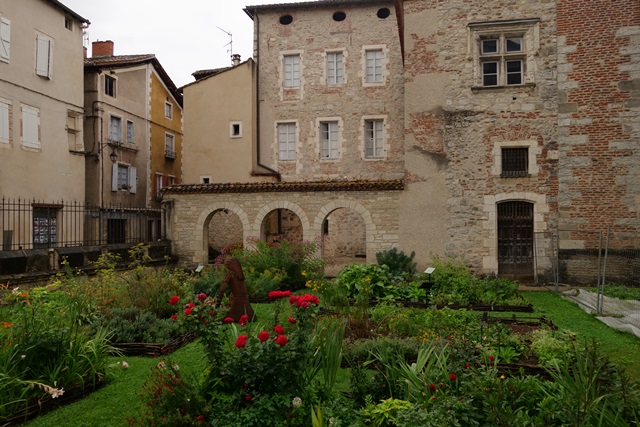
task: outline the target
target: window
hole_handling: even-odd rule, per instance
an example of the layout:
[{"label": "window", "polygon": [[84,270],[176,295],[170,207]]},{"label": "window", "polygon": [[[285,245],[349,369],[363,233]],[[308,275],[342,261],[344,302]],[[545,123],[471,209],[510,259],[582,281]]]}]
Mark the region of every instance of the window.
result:
[{"label": "window", "polygon": [[474,87],[478,88],[483,87],[489,88],[498,87],[518,86],[533,83],[535,67],[532,62],[539,48],[539,28],[540,18],[528,18],[526,19],[470,23],[468,45],[470,49],[469,54],[473,55]]},{"label": "window", "polygon": [[134,142],[134,125],[133,121],[127,120],[126,124],[127,138],[127,142],[131,144],[135,143]]},{"label": "window", "polygon": [[73,30],[73,22],[71,17],[67,16],[66,16],[64,20],[64,22],[65,28],[71,31]]},{"label": "window", "polygon": [[33,239],[34,249],[53,247],[56,247],[58,233],[57,232],[57,215],[60,209],[56,206],[37,205],[33,207]]},{"label": "window", "polygon": [[502,168],[501,175],[504,177],[519,177],[528,175],[528,167],[529,159],[527,147],[504,147],[501,149],[502,153]]},{"label": "window", "polygon": [[165,133],[165,157],[171,159],[175,159],[175,138],[173,134]]},{"label": "window", "polygon": [[383,120],[378,119],[374,120],[365,120],[365,158],[382,158],[384,155],[383,121]]},{"label": "window", "polygon": [[375,50],[367,50],[365,53],[365,58],[366,62],[365,67],[365,82],[370,83],[383,83],[382,66],[383,53],[382,49],[377,49]]},{"label": "window", "polygon": [[112,97],[116,97],[116,80],[115,78],[111,76],[106,75],[104,76],[105,88],[105,94]]},{"label": "window", "polygon": [[118,145],[122,143],[122,118],[115,116],[110,116],[109,138],[109,142],[113,144],[118,144]]},{"label": "window", "polygon": [[2,101],[0,101],[0,143],[9,144],[10,142],[10,104]]},{"label": "window", "polygon": [[10,20],[0,17],[0,60],[4,62],[9,62],[10,56]]},{"label": "window", "polygon": [[524,62],[523,57],[524,49],[522,36],[514,36],[508,37],[503,34],[489,38],[481,38],[480,43],[481,66],[482,80],[482,86],[491,86],[520,85],[524,83]]},{"label": "window", "polygon": [[339,152],[338,126],[338,122],[333,121],[331,122],[324,122],[320,123],[321,159],[334,159],[338,158]]},{"label": "window", "polygon": [[137,180],[136,173],[136,168],[128,165],[115,163],[112,170],[112,191],[120,191],[118,190],[128,191],[131,193],[136,193]]},{"label": "window", "polygon": [[52,39],[42,34],[37,34],[36,57],[36,74],[42,77],[49,78],[51,77],[51,66],[53,51],[53,46]]},{"label": "window", "polygon": [[343,52],[331,52],[327,54],[327,84],[343,84]]},{"label": "window", "polygon": [[171,103],[167,102],[165,102],[165,117],[171,119],[172,119],[172,116],[173,106]]},{"label": "window", "polygon": [[279,160],[296,160],[296,123],[278,123],[277,128],[278,140]]},{"label": "window", "polygon": [[201,183],[204,184],[209,184],[211,181],[211,177],[201,177]]},{"label": "window", "polygon": [[40,116],[39,109],[30,106],[22,105],[21,108],[22,113],[21,128],[21,134],[22,138],[21,142],[23,146],[33,148],[40,148]]},{"label": "window", "polygon": [[242,122],[240,121],[234,121],[230,122],[230,137],[233,138],[238,138],[242,137]]},{"label": "window", "polygon": [[176,177],[174,176],[169,175],[168,178],[168,185],[171,186],[175,185],[176,183]]},{"label": "window", "polygon": [[299,53],[294,55],[284,55],[284,88],[296,88],[300,86],[300,57]]},{"label": "window", "polygon": [[71,110],[67,110],[67,130],[68,144],[69,150],[74,151],[82,151],[84,147],[82,139],[81,127],[82,125],[82,114],[79,112]]},{"label": "window", "polygon": [[155,196],[158,197],[160,196],[160,192],[163,188],[164,178],[162,174],[156,174],[155,177]]}]

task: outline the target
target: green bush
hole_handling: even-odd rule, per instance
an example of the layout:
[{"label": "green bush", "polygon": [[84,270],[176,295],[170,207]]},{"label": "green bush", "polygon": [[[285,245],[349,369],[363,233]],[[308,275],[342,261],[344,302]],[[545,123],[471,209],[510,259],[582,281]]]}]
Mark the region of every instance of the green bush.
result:
[{"label": "green bush", "polygon": [[415,251],[412,251],[410,256],[407,256],[403,251],[399,251],[396,247],[392,249],[376,253],[376,258],[379,265],[388,265],[391,275],[400,277],[414,274],[416,271],[416,263],[413,261],[415,256]]},{"label": "green bush", "polygon": [[148,311],[141,311],[135,307],[128,307],[124,308],[115,308],[110,311],[108,316],[102,317],[92,325],[95,328],[105,328],[112,332],[111,342],[115,343],[167,343],[170,339],[178,337],[186,332],[182,326],[174,320],[170,319],[160,319],[152,313]]}]

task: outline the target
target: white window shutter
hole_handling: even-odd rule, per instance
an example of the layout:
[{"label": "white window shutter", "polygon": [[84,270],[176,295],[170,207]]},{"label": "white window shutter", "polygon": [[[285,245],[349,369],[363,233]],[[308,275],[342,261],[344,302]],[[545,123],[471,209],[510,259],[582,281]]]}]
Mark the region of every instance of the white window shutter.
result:
[{"label": "white window shutter", "polygon": [[8,62],[10,58],[10,20],[4,18],[0,18],[0,59]]},{"label": "white window shutter", "polygon": [[48,78],[50,75],[50,55],[51,41],[47,36],[37,35],[37,44],[36,67],[36,74]]},{"label": "white window shutter", "polygon": [[118,191],[118,165],[119,164],[115,163],[112,166],[112,184],[111,191]]},{"label": "white window shutter", "polygon": [[137,171],[136,167],[131,166],[129,169],[129,191],[134,194],[136,193],[137,181]]},{"label": "white window shutter", "polygon": [[9,108],[10,108],[9,104],[0,101],[0,143],[9,143]]},{"label": "white window shutter", "polygon": [[33,148],[39,148],[40,144],[39,133],[39,111],[31,107],[23,106],[22,109],[22,145]]}]

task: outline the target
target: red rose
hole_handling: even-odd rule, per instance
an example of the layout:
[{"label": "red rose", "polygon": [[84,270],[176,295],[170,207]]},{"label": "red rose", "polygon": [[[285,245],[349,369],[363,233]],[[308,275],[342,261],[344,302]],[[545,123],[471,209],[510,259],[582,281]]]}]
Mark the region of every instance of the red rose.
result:
[{"label": "red rose", "polygon": [[172,305],[176,305],[180,300],[180,299],[176,294],[169,299],[169,303]]},{"label": "red rose", "polygon": [[284,334],[284,328],[280,325],[276,325],[274,328],[274,330],[275,334],[280,335]]},{"label": "red rose", "polygon": [[258,338],[260,342],[264,342],[268,340],[270,336],[270,334],[266,331],[262,331],[258,334]]},{"label": "red rose", "polygon": [[234,322],[233,318],[232,318],[228,316],[223,319],[223,322],[229,324],[227,323],[232,323]]},{"label": "red rose", "polygon": [[250,395],[246,395],[248,396],[245,396],[245,401],[250,402],[252,401],[252,397]]},{"label": "red rose", "polygon": [[469,363],[468,362],[465,366],[466,369],[470,369],[470,367],[471,367]]},{"label": "red rose", "polygon": [[246,346],[246,338],[244,339],[243,340],[241,335],[237,340],[236,339],[235,346],[238,348],[242,348]]},{"label": "red rose", "polygon": [[242,326],[246,325],[248,321],[248,316],[246,315],[242,315],[239,320],[239,325]]},{"label": "red rose", "polygon": [[309,303],[307,301],[303,301],[300,306],[303,308],[307,308],[309,307]]},{"label": "red rose", "polygon": [[207,297],[208,296],[204,293],[200,293],[197,295],[197,299],[200,301],[204,301]]},{"label": "red rose", "polygon": [[430,390],[432,391],[436,391],[436,388],[435,383],[434,385],[433,383],[429,385]]},{"label": "red rose", "polygon": [[288,322],[292,324],[296,324],[296,320],[293,317],[289,317],[288,320]]},{"label": "red rose", "polygon": [[282,298],[283,296],[281,291],[276,290],[268,293],[268,297],[272,299]]},{"label": "red rose", "polygon": [[249,338],[248,337],[247,335],[241,335],[237,338],[242,340],[246,340],[245,341]]},{"label": "red rose", "polygon": [[452,372],[449,376],[449,377],[451,381],[455,381],[457,380],[457,376],[453,373]]},{"label": "red rose", "polygon": [[178,313],[174,314],[169,318],[172,320],[176,320],[178,316],[177,314]]},{"label": "red rose", "polygon": [[289,290],[285,290],[287,291],[283,291],[282,294],[283,297],[290,297],[292,294],[293,293]]},{"label": "red rose", "polygon": [[494,358],[491,354],[489,357],[488,357],[491,362],[494,362],[495,359]]},{"label": "red rose", "polygon": [[286,344],[288,341],[287,337],[284,335],[278,335],[275,340],[278,345],[282,346],[286,345]]},{"label": "red rose", "polygon": [[192,308],[190,307],[186,307],[188,308],[185,308],[184,312],[187,316],[191,314],[192,312]]},{"label": "red rose", "polygon": [[298,301],[299,297],[300,296],[292,295],[289,299],[290,304],[294,304]]}]

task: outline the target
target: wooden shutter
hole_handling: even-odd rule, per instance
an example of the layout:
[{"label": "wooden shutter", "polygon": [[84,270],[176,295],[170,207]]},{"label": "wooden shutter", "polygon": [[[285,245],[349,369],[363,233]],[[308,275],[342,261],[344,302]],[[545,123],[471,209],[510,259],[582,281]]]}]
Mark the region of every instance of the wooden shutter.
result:
[{"label": "wooden shutter", "polygon": [[0,18],[0,59],[8,62],[10,58],[10,20],[4,18]]},{"label": "wooden shutter", "polygon": [[111,190],[114,191],[118,191],[118,165],[119,164],[115,163],[112,166],[112,186]]},{"label": "wooden shutter", "polygon": [[51,41],[48,37],[41,35],[37,35],[37,44],[36,67],[36,74],[40,76],[50,78],[50,69],[51,47]]},{"label": "wooden shutter", "polygon": [[9,132],[9,104],[0,101],[0,143],[10,143]]},{"label": "wooden shutter", "polygon": [[136,167],[130,166],[132,167],[129,167],[129,192],[135,194],[137,189],[136,190],[137,184],[137,172]]},{"label": "wooden shutter", "polygon": [[33,148],[39,148],[40,144],[39,139],[39,111],[34,108],[26,106],[22,106],[22,145]]}]

